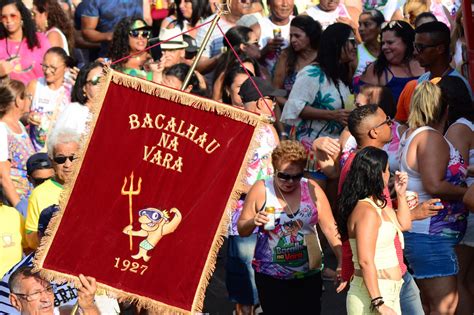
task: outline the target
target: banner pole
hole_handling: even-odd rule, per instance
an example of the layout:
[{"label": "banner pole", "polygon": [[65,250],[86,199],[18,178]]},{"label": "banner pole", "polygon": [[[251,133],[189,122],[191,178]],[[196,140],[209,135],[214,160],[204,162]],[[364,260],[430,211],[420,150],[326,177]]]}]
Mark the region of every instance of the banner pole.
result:
[{"label": "banner pole", "polygon": [[227,10],[225,10],[218,8],[218,10],[216,14],[216,16],[210,26],[205,36],[191,67],[185,78],[181,87],[181,90],[184,91],[187,87],[192,75],[193,74],[202,55],[204,51],[217,24],[222,14],[227,14],[230,6],[231,5],[227,4]]}]

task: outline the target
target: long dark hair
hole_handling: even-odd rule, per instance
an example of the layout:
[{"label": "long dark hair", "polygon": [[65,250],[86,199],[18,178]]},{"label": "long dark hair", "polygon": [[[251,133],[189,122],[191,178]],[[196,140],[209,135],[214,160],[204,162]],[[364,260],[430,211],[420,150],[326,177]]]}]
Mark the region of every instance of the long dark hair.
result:
[{"label": "long dark hair", "polygon": [[382,209],[387,203],[386,198],[383,193],[385,185],[383,178],[383,174],[387,168],[388,156],[384,150],[369,146],[364,148],[357,153],[350,167],[350,169],[343,184],[341,193],[339,196],[337,222],[339,232],[343,239],[347,239],[348,235],[347,222],[356,205],[359,200],[370,197],[382,203]]},{"label": "long dark hair", "polygon": [[[408,63],[412,59],[414,50],[413,44],[415,36],[415,32],[411,26],[407,22],[403,21],[391,21],[383,28],[381,32],[381,36],[383,36],[383,32],[392,31],[395,33],[395,36],[401,38],[402,42],[405,44],[406,48],[405,54],[403,60],[404,63]],[[378,77],[381,77],[385,70],[388,68],[389,64],[383,52],[382,51],[374,63],[374,71]]]},{"label": "long dark hair", "polygon": [[[111,60],[114,61],[118,60],[130,54],[129,36],[129,32],[133,24],[136,20],[140,20],[146,25],[147,25],[145,21],[138,17],[127,17],[120,20],[115,27],[113,34],[113,38],[110,46],[108,55]],[[128,59],[118,63],[114,65],[114,68],[121,69]]]},{"label": "long dark hair", "polygon": [[474,123],[474,105],[471,98],[469,91],[466,86],[464,82],[461,78],[453,76],[444,76],[437,85],[441,88],[442,98],[447,102],[448,106],[448,124],[450,125],[460,118],[465,118],[469,120]]},{"label": "long dark hair", "polygon": [[[319,46],[322,30],[321,24],[309,16],[305,15],[299,15],[294,18],[291,22],[290,26],[295,27],[303,31],[310,40],[310,44],[312,49],[317,50]],[[288,53],[286,73],[289,74],[295,70],[295,66],[297,61],[297,55],[293,48],[291,44],[288,47]]]},{"label": "long dark hair", "polygon": [[80,103],[81,105],[85,105],[85,104],[88,100],[88,99],[84,92],[84,86],[86,85],[87,81],[87,77],[90,71],[98,67],[102,68],[103,64],[99,61],[95,61],[95,62],[90,63],[83,67],[78,74],[75,83],[71,93],[71,101]]},{"label": "long dark hair", "polygon": [[[223,102],[227,104],[224,100],[226,95],[226,87],[230,87],[237,73],[235,68],[240,68],[240,71],[238,73],[246,73],[238,59],[234,55],[234,59],[231,59],[224,70],[224,81],[221,92],[223,97]],[[260,65],[257,60],[248,56],[243,52],[238,55],[242,63],[251,63],[254,67],[254,72],[247,70],[253,76],[260,77],[261,75]],[[232,79],[229,78],[229,73],[234,71]],[[229,100],[231,99],[226,99]]]},{"label": "long dark hair", "polygon": [[339,80],[348,86],[351,86],[352,79],[349,74],[349,63],[339,63],[342,51],[346,44],[353,29],[349,25],[342,23],[335,23],[325,28],[327,29],[322,32],[318,53],[316,60],[328,79],[337,85]]},{"label": "long dark hair", "polygon": [[41,13],[47,12],[47,16],[48,28],[57,27],[65,35],[70,53],[72,54],[72,50],[74,46],[74,32],[71,18],[66,14],[61,6],[57,0],[33,0],[33,5],[37,6],[37,10]]},{"label": "long dark hair", "polygon": [[[200,19],[205,19],[211,15],[212,15],[212,11],[208,0],[191,0],[192,6],[192,15],[190,20],[187,20],[192,27],[196,26]],[[176,10],[176,14],[177,18],[175,23],[182,29],[184,28],[184,22],[186,19],[179,8],[180,2],[182,0],[175,0]]]},{"label": "long dark hair", "polygon": [[[172,76],[176,77],[177,78],[182,82],[184,82],[187,74],[190,70],[190,66],[186,64],[182,63],[178,63],[164,70],[163,75]],[[205,96],[205,92],[201,89],[199,80],[196,74],[194,73],[193,73],[190,78],[189,85],[191,85],[192,89],[189,93],[198,95]]]},{"label": "long dark hair", "polygon": [[[236,66],[229,68],[224,77],[223,86],[222,102],[226,104],[228,104],[232,105],[230,95],[227,94],[226,89],[227,88],[231,89],[230,88],[235,79],[239,74],[243,74],[248,75],[245,71],[240,65],[236,65]],[[249,71],[250,75],[253,76],[252,72]]]},{"label": "long dark hair", "polygon": [[249,35],[252,31],[252,29],[248,27],[242,26],[234,26],[227,31],[225,35],[229,42],[223,38],[223,43],[227,51],[220,56],[217,61],[216,64],[214,76],[216,80],[221,73],[225,71],[236,59],[234,53],[230,47],[232,47],[237,53],[239,55],[245,53],[240,49],[240,45],[248,43],[249,39]]},{"label": "long dark hair", "polygon": [[[28,48],[31,50],[35,47],[41,48],[41,46],[37,37],[35,24],[33,20],[30,12],[21,0],[2,0],[0,3],[0,10],[1,12],[6,5],[14,4],[19,11],[21,16],[21,20],[23,21],[22,28],[23,33],[23,37],[26,38]],[[4,38],[8,37],[8,33],[2,23],[0,23],[0,39],[4,39]]]}]

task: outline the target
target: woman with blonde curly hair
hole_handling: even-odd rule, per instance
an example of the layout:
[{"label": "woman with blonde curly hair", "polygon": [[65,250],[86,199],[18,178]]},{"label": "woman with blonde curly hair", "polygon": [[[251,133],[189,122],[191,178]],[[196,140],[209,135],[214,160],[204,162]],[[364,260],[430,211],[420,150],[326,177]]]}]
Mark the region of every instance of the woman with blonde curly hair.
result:
[{"label": "woman with blonde curly hair", "polygon": [[423,82],[417,86],[412,99],[408,121],[409,128],[400,141],[400,170],[407,172],[410,179],[407,190],[416,192],[418,196],[418,202],[423,202],[435,197],[441,199],[441,204],[431,206],[429,210],[419,217],[412,216],[413,223],[410,231],[405,233],[405,256],[408,261],[421,292],[423,306],[426,313],[454,314],[458,303],[457,281],[456,276],[458,272],[458,261],[454,248],[461,240],[466,229],[467,210],[462,201],[465,191],[466,165],[458,151],[443,135],[448,117],[448,104],[439,87],[431,82]]},{"label": "woman with blonde curly hair", "polygon": [[31,11],[37,27],[37,29],[45,34],[53,47],[57,46],[63,48],[69,56],[74,45],[74,37],[72,21],[66,14],[57,0],[33,0],[33,7]]},{"label": "woman with blonde curly hair", "polygon": [[264,312],[270,314],[303,314],[311,310],[313,314],[320,314],[322,286],[321,273],[321,251],[315,225],[319,224],[330,245],[337,256],[339,265],[341,261],[341,242],[339,238],[335,221],[325,193],[313,180],[303,178],[303,172],[306,162],[306,151],[302,144],[296,141],[282,141],[272,152],[272,162],[274,169],[274,176],[266,180],[257,181],[252,187],[247,195],[242,213],[238,222],[238,231],[241,236],[250,236],[257,226],[258,232],[253,264],[260,303]]}]

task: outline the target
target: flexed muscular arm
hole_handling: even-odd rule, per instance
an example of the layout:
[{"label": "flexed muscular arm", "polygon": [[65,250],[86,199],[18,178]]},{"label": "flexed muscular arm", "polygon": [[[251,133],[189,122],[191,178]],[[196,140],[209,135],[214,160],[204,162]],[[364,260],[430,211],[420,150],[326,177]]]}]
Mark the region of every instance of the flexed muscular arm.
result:
[{"label": "flexed muscular arm", "polygon": [[182,215],[181,214],[177,208],[172,208],[170,211],[170,213],[174,213],[174,215],[173,219],[169,222],[165,224],[162,231],[163,231],[162,235],[166,235],[170,233],[174,232],[180,223],[182,219]]}]

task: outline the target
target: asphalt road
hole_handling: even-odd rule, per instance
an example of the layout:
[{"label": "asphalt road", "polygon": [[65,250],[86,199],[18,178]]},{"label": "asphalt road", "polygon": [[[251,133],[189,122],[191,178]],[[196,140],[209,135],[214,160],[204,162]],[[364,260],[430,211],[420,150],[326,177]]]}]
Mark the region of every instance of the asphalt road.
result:
[{"label": "asphalt road", "polygon": [[[216,269],[207,289],[203,312],[212,315],[230,315],[233,313],[234,305],[227,299],[227,290],[225,284],[225,256],[227,243],[224,242],[219,254],[217,261]],[[322,315],[331,315],[346,314],[345,307],[345,293],[337,294],[331,281],[324,281],[325,290],[322,297]],[[336,262],[335,258],[330,251],[324,250],[325,255],[324,260],[325,265],[335,270]],[[300,315],[298,314],[290,314],[293,315]]]}]

